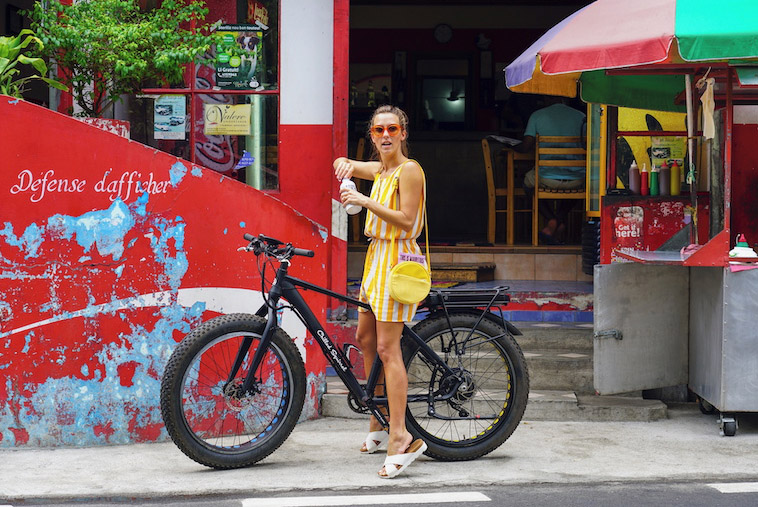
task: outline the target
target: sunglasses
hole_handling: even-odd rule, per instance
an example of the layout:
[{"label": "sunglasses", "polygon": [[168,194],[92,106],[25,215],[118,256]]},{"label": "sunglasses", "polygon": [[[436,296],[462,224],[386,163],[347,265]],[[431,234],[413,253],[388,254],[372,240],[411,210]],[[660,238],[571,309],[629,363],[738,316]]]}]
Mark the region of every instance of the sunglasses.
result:
[{"label": "sunglasses", "polygon": [[395,137],[402,131],[402,127],[397,124],[391,124],[386,126],[376,125],[371,127],[370,130],[371,134],[375,137],[382,137],[386,131],[391,137]]}]

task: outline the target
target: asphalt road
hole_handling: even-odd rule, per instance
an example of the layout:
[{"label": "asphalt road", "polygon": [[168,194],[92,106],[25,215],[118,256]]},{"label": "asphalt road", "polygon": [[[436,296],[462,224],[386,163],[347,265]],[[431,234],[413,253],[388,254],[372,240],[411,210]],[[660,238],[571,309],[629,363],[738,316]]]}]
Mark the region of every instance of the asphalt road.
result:
[{"label": "asphalt road", "polygon": [[[693,507],[729,506],[734,507],[753,507],[758,504],[758,482],[725,483],[679,482],[675,483],[661,482],[655,483],[565,484],[526,484],[472,489],[458,488],[447,490],[416,489],[399,493],[392,487],[367,490],[298,492],[296,496],[285,493],[219,499],[210,497],[146,499],[134,500],[126,499],[114,500],[108,503],[86,502],[87,507],[101,507],[118,505],[148,507],[254,507],[357,506],[377,506],[381,505],[408,506],[428,505],[466,507],[506,506],[523,507],[644,507],[648,506]],[[24,502],[18,506],[70,507],[81,506],[83,502],[73,502],[63,503],[32,503]]]}]

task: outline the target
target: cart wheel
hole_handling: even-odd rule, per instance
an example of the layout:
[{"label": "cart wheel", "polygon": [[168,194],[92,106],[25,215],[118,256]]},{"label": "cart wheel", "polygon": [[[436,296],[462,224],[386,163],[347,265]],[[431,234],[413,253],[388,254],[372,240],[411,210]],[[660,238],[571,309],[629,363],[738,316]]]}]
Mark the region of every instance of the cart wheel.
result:
[{"label": "cart wheel", "polygon": [[720,419],[721,435],[724,436],[735,436],[737,431],[738,426],[736,418],[731,416],[726,416],[722,415]]},{"label": "cart wheel", "polygon": [[715,407],[708,402],[702,398],[698,398],[698,406],[702,414],[709,415],[710,415],[716,412]]}]

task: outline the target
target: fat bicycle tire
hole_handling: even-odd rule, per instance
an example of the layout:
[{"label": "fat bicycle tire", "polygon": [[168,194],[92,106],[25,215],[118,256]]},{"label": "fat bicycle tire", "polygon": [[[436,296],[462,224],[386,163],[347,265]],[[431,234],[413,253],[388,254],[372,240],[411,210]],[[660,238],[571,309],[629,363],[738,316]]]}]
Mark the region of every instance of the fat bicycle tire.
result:
[{"label": "fat bicycle tire", "polygon": [[[248,314],[231,314],[220,316],[205,322],[191,332],[182,340],[169,359],[161,385],[161,410],[166,430],[180,450],[198,463],[217,469],[229,469],[250,466],[271,454],[286,440],[298,421],[305,399],[305,369],[299,352],[289,336],[281,328],[276,328],[269,347],[255,376],[258,381],[255,394],[243,394],[239,388],[247,373],[249,365],[266,325],[266,319]],[[244,338],[252,338],[252,344],[233,382],[227,382],[235,357]]]},{"label": "fat bicycle tire", "polygon": [[[455,371],[467,380],[448,401],[435,401],[430,408],[428,400],[409,401],[406,411],[406,425],[414,438],[420,438],[428,444],[426,455],[441,461],[459,461],[475,459],[494,451],[510,437],[522,419],[527,404],[529,389],[529,375],[523,352],[511,334],[502,326],[488,318],[480,318],[481,313],[455,313],[450,315],[450,321],[442,314],[425,319],[414,326],[413,330]],[[452,379],[444,379],[441,369],[428,361],[417,346],[404,348],[404,358],[408,373],[408,396],[431,395],[449,392]],[[458,351],[448,349],[454,335],[458,344]],[[460,348],[472,329],[474,333],[464,349]],[[431,407],[435,415],[429,414]]]}]

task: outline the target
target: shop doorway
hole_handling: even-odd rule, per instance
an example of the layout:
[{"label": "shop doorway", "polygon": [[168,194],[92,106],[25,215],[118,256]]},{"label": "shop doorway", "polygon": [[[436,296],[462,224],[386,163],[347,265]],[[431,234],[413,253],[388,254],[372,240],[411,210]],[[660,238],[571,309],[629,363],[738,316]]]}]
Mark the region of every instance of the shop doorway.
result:
[{"label": "shop doorway", "polygon": [[[430,239],[433,245],[444,246],[488,247],[506,244],[505,225],[501,223],[496,243],[488,240],[489,209],[487,176],[481,140],[491,135],[520,138],[531,112],[542,106],[541,97],[512,94],[504,87],[503,68],[551,27],[589,2],[499,0],[473,5],[469,2],[440,0],[418,0],[413,2],[390,0],[379,5],[365,0],[350,0],[350,25],[349,72],[350,78],[348,155],[356,156],[360,139],[364,139],[363,159],[370,155],[370,140],[366,136],[368,119],[375,107],[389,102],[404,109],[410,117],[409,145],[412,157],[419,161],[428,176]],[[514,235],[516,244],[530,245],[529,217],[525,215],[520,232]],[[347,237],[362,239],[360,232]]]}]

